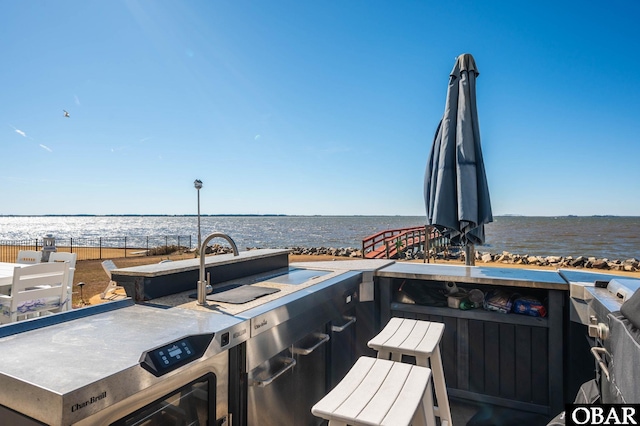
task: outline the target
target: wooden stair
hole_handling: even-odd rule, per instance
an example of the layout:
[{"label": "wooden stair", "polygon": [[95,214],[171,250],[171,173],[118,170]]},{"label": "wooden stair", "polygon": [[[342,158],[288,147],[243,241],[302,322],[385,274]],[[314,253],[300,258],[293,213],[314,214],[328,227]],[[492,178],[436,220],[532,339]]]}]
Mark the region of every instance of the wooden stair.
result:
[{"label": "wooden stair", "polygon": [[[438,231],[433,228],[424,226],[419,227],[403,228],[382,231],[369,236],[362,240],[362,249],[363,257],[371,259],[396,258],[407,249],[424,246],[427,241],[427,235],[430,241],[440,237]],[[427,231],[428,227],[430,232]]]}]

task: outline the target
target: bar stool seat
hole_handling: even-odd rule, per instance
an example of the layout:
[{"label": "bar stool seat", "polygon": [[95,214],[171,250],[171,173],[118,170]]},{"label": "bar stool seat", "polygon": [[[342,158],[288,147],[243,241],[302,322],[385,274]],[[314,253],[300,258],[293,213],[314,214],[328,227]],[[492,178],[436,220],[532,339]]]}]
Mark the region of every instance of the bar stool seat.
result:
[{"label": "bar stool seat", "polygon": [[435,426],[431,385],[431,372],[429,368],[364,356],[359,358],[344,378],[321,400],[312,407],[312,414],[329,421],[329,426],[351,425],[355,426],[388,425],[406,425]]},{"label": "bar stool seat", "polygon": [[436,396],[436,405],[434,411],[435,415],[440,418],[441,425],[452,426],[451,415],[439,346],[444,330],[444,324],[440,323],[393,317],[387,324],[381,332],[368,342],[368,346],[378,352],[377,356],[381,359],[390,359],[396,361],[401,361],[403,355],[415,357],[417,366],[430,367],[432,371],[433,384]]}]

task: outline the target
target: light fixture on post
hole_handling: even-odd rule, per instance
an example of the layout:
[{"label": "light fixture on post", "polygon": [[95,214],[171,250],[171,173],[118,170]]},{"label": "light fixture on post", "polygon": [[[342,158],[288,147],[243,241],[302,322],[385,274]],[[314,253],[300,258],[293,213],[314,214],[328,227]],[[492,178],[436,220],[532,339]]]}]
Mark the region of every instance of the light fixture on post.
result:
[{"label": "light fixture on post", "polygon": [[[202,188],[202,181],[198,179],[197,178],[194,182],[194,187],[196,188],[197,192],[197,215],[198,225],[197,223],[198,229],[198,246],[196,247],[200,248],[201,244],[201,234],[200,213],[200,197],[199,193],[201,188]],[[202,256],[202,252],[198,255]]]}]

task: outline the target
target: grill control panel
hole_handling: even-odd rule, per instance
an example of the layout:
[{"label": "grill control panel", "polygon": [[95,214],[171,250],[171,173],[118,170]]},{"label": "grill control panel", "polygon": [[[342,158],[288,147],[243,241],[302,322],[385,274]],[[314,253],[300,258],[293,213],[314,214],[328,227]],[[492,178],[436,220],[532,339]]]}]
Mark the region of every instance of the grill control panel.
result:
[{"label": "grill control panel", "polygon": [[214,333],[209,334],[203,334],[186,336],[180,339],[146,351],[141,355],[140,362],[141,367],[158,377],[176,369],[202,356],[213,339]]}]

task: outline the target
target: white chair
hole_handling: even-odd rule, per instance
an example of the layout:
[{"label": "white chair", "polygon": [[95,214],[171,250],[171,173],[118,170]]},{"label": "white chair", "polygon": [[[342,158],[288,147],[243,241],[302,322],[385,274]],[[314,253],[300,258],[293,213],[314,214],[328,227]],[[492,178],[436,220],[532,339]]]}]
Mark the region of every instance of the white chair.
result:
[{"label": "white chair", "polygon": [[67,262],[69,265],[68,288],[67,287],[68,295],[67,297],[70,302],[66,305],[66,309],[70,309],[71,307],[73,284],[74,274],[76,266],[77,257],[77,253],[61,252],[52,252],[49,256],[49,262]]},{"label": "white chair", "polygon": [[105,271],[109,277],[110,281],[106,288],[100,295],[101,299],[107,299],[109,294],[114,292],[117,287],[117,283],[111,279],[111,271],[117,268],[112,260],[106,260],[102,262],[102,266]]},{"label": "white chair", "polygon": [[52,262],[14,268],[11,296],[0,295],[0,324],[12,322],[26,318],[32,314],[39,314],[45,312],[59,312],[65,309],[66,305],[71,302],[67,299],[67,288],[69,269],[69,264]]},{"label": "white chair", "polygon": [[417,366],[431,367],[433,384],[437,404],[434,408],[435,415],[440,418],[440,424],[451,426],[452,421],[439,345],[444,332],[444,323],[393,317],[379,334],[368,342],[368,346],[378,352],[377,357],[383,359],[389,359],[400,362],[403,355],[415,357]]},{"label": "white chair", "polygon": [[344,378],[321,400],[312,407],[312,414],[328,421],[328,426],[355,426],[392,425],[435,426],[436,422],[433,407],[431,383],[431,370],[427,368],[388,360],[364,357],[359,358]]},{"label": "white chair", "polygon": [[42,251],[26,250],[20,250],[16,259],[16,263],[23,264],[36,264],[41,263],[42,257]]}]

